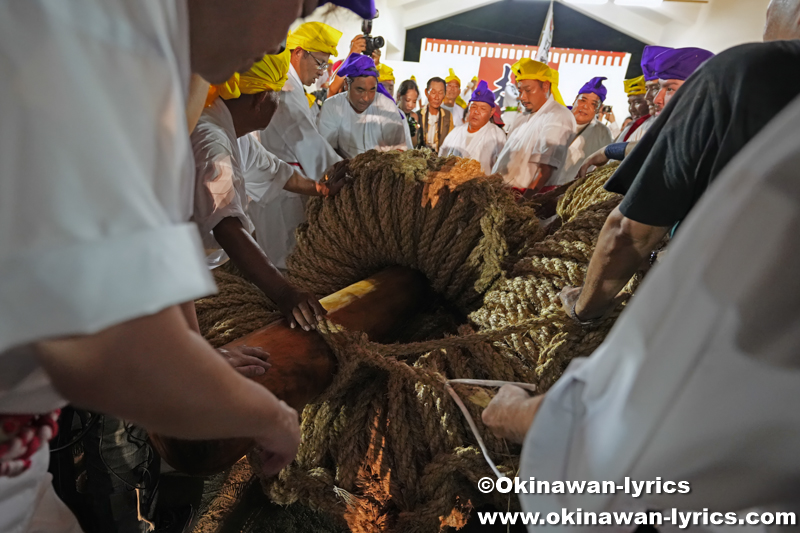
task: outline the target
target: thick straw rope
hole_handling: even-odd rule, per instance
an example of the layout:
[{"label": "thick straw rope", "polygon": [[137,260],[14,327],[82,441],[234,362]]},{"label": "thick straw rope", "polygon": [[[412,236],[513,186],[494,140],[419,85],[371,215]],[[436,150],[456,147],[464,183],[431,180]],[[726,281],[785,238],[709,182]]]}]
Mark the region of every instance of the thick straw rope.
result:
[{"label": "thick straw rope", "polygon": [[[338,359],[339,369],[332,385],[318,401],[306,407],[302,417],[303,440],[296,460],[274,480],[263,481],[270,498],[284,505],[299,501],[345,519],[352,532],[428,532],[463,524],[470,508],[489,503],[505,510],[509,498],[481,494],[476,489],[479,478],[492,475],[462,414],[445,389],[447,379],[475,379],[534,383],[542,393],[553,384],[573,357],[587,355],[604,339],[619,310],[594,331],[584,332],[559,309],[558,294],[564,285],[580,285],[604,220],[620,200],[601,188],[614,169],[603,169],[571,187],[557,207],[565,226],[545,238],[531,205],[518,205],[497,179],[483,178],[465,182],[451,192],[445,187],[435,207],[422,207],[424,193],[431,190],[430,181],[447,173],[459,184],[470,168],[454,160],[438,159],[425,152],[381,153],[371,151],[352,160],[353,181],[335,199],[312,199],[307,208],[308,222],[297,231],[298,246],[288,261],[292,281],[322,297],[394,264],[416,268],[426,275],[433,288],[463,313],[468,313],[474,325],[460,326],[458,336],[411,344],[379,345],[358,332],[344,331],[326,320],[319,327]],[[217,346],[274,320],[274,309],[253,286],[229,272],[217,272],[220,295],[197,302],[204,335]],[[455,388],[472,417],[500,471],[509,476],[517,470],[519,448],[497,438],[482,425],[480,414],[494,391],[456,383]]]}]

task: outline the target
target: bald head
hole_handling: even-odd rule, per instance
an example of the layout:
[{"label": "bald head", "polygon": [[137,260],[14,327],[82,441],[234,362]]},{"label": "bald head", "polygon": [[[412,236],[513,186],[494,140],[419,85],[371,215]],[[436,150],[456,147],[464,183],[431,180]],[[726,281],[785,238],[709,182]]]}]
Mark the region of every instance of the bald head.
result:
[{"label": "bald head", "polygon": [[767,13],[767,18],[763,37],[765,41],[800,39],[800,0],[771,0]]}]

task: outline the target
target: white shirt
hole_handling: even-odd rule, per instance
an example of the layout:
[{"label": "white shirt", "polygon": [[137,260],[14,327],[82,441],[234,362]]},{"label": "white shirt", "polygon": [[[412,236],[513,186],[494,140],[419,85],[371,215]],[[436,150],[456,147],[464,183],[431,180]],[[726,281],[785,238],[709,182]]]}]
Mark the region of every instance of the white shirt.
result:
[{"label": "white shirt", "polygon": [[574,180],[585,160],[597,151],[613,142],[612,134],[607,127],[595,119],[587,124],[578,127],[578,132],[568,149],[567,158],[563,167],[553,174],[546,185],[561,185]]},{"label": "white shirt", "polygon": [[[44,338],[90,333],[215,291],[211,276],[202,268],[202,251],[195,225],[189,223],[193,182],[184,110],[190,72],[186,7],[184,3],[152,4],[129,0],[110,4],[96,0],[62,3],[31,0],[18,5],[0,4],[0,46],[7,68],[0,77],[4,98],[0,99],[0,174],[0,212],[6,223],[0,225],[0,352]],[[5,383],[0,388],[0,412],[25,411],[25,405],[15,405]],[[37,143],[13,141],[22,137],[37,139]],[[0,354],[0,368],[6,363]]]},{"label": "white shirt", "polygon": [[[686,480],[692,491],[685,495],[650,494],[636,500],[620,495],[531,495],[520,498],[526,511],[559,512],[562,507],[601,511],[623,508],[733,511],[771,504],[773,510],[796,511],[800,482],[800,311],[796,266],[800,255],[800,239],[797,229],[800,206],[796,170],[800,165],[800,137],[796,136],[800,113],[800,100],[796,100],[730,163],[689,215],[662,262],[649,275],[603,344],[587,359],[575,360],[547,394],[524,443],[520,477],[555,480],[608,480],[620,482],[627,476],[637,480]],[[548,530],[561,532],[582,531],[581,527],[559,526]]]},{"label": "white shirt", "polygon": [[473,159],[481,163],[482,170],[486,175],[490,175],[495,162],[506,141],[506,136],[502,129],[490,122],[474,133],[469,133],[467,124],[458,127],[449,133],[439,151],[440,158],[452,155],[469,159]]},{"label": "white shirt", "polygon": [[288,78],[282,89],[279,107],[267,128],[261,131],[259,137],[265,148],[280,159],[291,164],[299,164],[305,176],[318,182],[323,176],[326,170],[342,159],[320,134],[316,124],[316,112],[310,108],[303,86],[294,68],[290,65]]},{"label": "white shirt", "polygon": [[447,106],[443,104],[440,106],[450,112],[453,118],[454,128],[458,127],[465,123],[464,117],[465,113],[465,109],[455,104],[452,106]]},{"label": "white shirt", "polygon": [[558,169],[562,168],[565,162],[568,148],[576,132],[577,125],[573,115],[565,106],[558,104],[551,95],[545,104],[536,113],[530,114],[526,121],[524,115],[520,117],[497,160],[492,172],[501,174],[508,185],[524,189],[528,188],[538,173],[540,165],[548,165]]},{"label": "white shirt", "polygon": [[319,131],[332,147],[349,159],[374,148],[383,151],[412,149],[405,132],[404,120],[394,102],[378,92],[371,105],[361,114],[355,112],[349,102],[346,91],[327,99],[323,105],[318,121]]},{"label": "white shirt", "polygon": [[436,140],[436,134],[438,127],[438,122],[442,112],[435,114],[429,114],[428,123],[428,129],[426,133],[426,144],[429,146],[435,146]]},{"label": "white shirt", "polygon": [[[187,2],[161,2],[82,0],[63,2],[28,0],[21,2],[0,2],[0,92],[0,218],[0,413],[43,413],[64,405],[26,346],[46,338],[88,334],[215,292],[213,280],[205,267],[197,227],[189,222],[193,184],[185,112],[190,72]],[[36,454],[34,467],[18,478],[0,478],[0,531],[27,532],[41,489],[50,488],[45,447]],[[62,531],[51,523],[49,531]]]},{"label": "white shirt", "polygon": [[193,220],[198,225],[210,268],[218,266],[227,260],[227,256],[217,242],[212,231],[225,217],[237,218],[248,233],[252,233],[254,228],[249,218],[245,213],[248,201],[242,167],[242,160],[231,114],[221,98],[217,98],[212,105],[204,110],[191,137],[195,166],[195,200]]},{"label": "white shirt", "polygon": [[246,192],[250,199],[246,211],[255,228],[256,241],[276,267],[286,269],[286,259],[295,245],[294,229],[305,220],[302,196],[283,189],[287,182],[298,169],[282,161],[266,150],[260,143],[254,132],[238,139],[239,149],[241,155]]},{"label": "white shirt", "polygon": [[[236,217],[249,234],[255,231],[258,244],[270,242],[267,232],[272,228],[257,227],[251,219],[253,213],[260,217],[260,212],[284,192],[283,188],[294,172],[293,167],[280,160],[264,148],[253,133],[237,138],[231,114],[221,98],[217,98],[212,105],[204,110],[191,137],[195,160],[195,176],[196,180],[194,220],[198,225],[206,249],[208,266],[213,268],[224,263],[229,258],[215,239],[212,230],[226,217]],[[264,249],[271,260],[268,249]]]}]

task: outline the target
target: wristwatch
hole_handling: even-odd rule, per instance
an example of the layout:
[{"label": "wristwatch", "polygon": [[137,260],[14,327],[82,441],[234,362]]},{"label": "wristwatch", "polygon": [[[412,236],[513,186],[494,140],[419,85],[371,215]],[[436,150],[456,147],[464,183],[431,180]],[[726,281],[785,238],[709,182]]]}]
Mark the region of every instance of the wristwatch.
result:
[{"label": "wristwatch", "polygon": [[577,322],[583,330],[589,330],[597,326],[604,320],[605,316],[603,314],[599,317],[592,319],[584,321],[580,319],[577,315],[575,308],[577,303],[577,298],[575,302],[572,306],[570,313],[571,318]]}]

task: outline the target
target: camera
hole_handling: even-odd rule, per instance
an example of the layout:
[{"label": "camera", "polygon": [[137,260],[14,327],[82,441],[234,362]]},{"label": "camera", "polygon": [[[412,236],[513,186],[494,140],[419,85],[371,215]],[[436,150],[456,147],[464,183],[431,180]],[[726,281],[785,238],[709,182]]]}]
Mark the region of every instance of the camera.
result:
[{"label": "camera", "polygon": [[[375,50],[382,48],[385,44],[384,38],[380,36],[376,36],[374,37],[370,35],[372,31],[372,21],[375,19],[364,19],[362,22],[362,32],[365,39],[366,48],[363,52],[364,55],[371,56]],[[377,11],[375,18],[379,17]]]},{"label": "camera", "polygon": [[612,106],[608,105],[606,105],[602,107],[601,110],[603,113],[608,114],[613,112],[613,110]]}]

